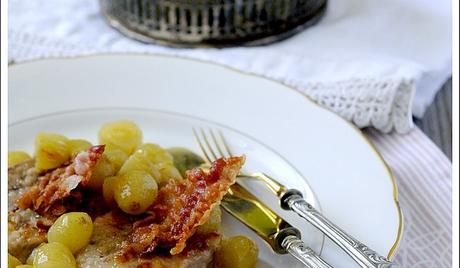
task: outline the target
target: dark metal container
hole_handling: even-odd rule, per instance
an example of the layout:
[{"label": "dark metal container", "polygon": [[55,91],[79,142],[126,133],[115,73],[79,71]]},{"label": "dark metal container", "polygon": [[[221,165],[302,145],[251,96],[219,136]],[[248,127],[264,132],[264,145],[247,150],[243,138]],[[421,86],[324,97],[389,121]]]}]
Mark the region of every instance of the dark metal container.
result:
[{"label": "dark metal container", "polygon": [[263,45],[284,39],[313,24],[323,15],[326,9],[327,0],[100,0],[102,11],[111,25],[126,35],[144,42],[158,43],[176,46],[215,46],[219,47],[239,45]]}]

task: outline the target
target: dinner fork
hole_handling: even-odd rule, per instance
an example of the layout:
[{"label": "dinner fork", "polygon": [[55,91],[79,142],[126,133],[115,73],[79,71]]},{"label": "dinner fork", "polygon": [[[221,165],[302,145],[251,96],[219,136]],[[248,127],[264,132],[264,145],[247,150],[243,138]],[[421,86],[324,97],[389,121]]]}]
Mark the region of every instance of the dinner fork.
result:
[{"label": "dinner fork", "polygon": [[[302,193],[295,189],[289,189],[268,175],[261,172],[244,173],[240,172],[239,177],[258,179],[267,185],[272,192],[277,195],[280,200],[281,207],[286,210],[291,210],[295,212],[301,217],[306,220],[322,232],[334,242],[356,261],[361,267],[368,268],[402,268],[402,267],[390,261],[354,238],[325,217],[303,198]],[[229,157],[233,155],[222,133],[218,130],[218,137],[212,129],[208,129],[208,135],[202,127],[198,131],[194,128],[192,128],[196,140],[207,161],[211,162],[222,157]]]}]

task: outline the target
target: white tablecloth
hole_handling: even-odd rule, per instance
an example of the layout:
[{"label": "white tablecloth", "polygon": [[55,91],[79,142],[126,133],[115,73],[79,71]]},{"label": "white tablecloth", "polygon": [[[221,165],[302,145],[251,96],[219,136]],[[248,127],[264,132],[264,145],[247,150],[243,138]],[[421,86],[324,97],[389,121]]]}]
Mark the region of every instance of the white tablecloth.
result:
[{"label": "white tablecloth", "polygon": [[177,49],[142,44],[126,38],[108,26],[101,15],[96,0],[37,0],[31,1],[9,0],[9,21],[11,53],[10,57],[20,61],[37,55],[34,48],[18,49],[28,44],[25,39],[37,46],[49,56],[61,54],[61,49],[55,46],[56,42],[79,47],[79,53],[104,52],[122,52],[131,51],[179,55],[213,61],[252,73],[274,78],[294,86],[360,127],[372,126],[385,132],[393,130],[405,134],[412,126],[412,115],[421,116],[436,92],[451,73],[451,4],[449,0],[430,1],[426,0],[388,0],[383,2],[378,0],[330,0],[326,15],[317,25],[283,42],[264,47],[220,49]]},{"label": "white tablecloth", "polygon": [[[9,57],[11,61],[21,61],[38,58],[67,56],[108,52],[130,52],[176,54],[227,64],[239,69],[273,78],[292,85],[362,127],[373,126],[384,131],[395,129],[399,132],[410,132],[406,135],[386,134],[369,128],[364,131],[375,144],[393,171],[399,188],[399,197],[405,220],[404,236],[394,259],[405,267],[451,267],[451,163],[437,147],[416,127],[410,131],[412,124],[411,111],[420,116],[442,82],[450,73],[450,4],[447,0],[439,1],[391,1],[330,0],[329,12],[320,24],[283,43],[261,48],[239,48],[219,50],[205,50],[175,49],[143,44],[127,39],[106,25],[98,12],[95,0],[39,0],[31,1],[9,0]],[[310,45],[311,38],[317,38],[320,30],[332,33],[341,30],[344,34],[338,42],[332,36],[320,44],[339,42],[339,44],[328,44],[326,51]],[[380,32],[378,36],[370,35],[369,30]],[[417,89],[413,107],[411,103],[415,89]],[[371,37],[377,39],[363,45]],[[359,98],[360,103],[348,101]],[[305,50],[311,54],[297,54]],[[354,31],[350,31],[350,25],[355,26]],[[337,108],[351,106],[351,109]],[[361,51],[357,52],[357,45]]]}]

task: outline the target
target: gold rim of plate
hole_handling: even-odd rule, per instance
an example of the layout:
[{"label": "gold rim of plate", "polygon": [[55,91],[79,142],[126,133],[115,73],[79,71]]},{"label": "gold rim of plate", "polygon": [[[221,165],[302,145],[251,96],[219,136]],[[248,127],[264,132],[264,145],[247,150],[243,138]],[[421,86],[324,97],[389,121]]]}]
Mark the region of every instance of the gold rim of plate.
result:
[{"label": "gold rim of plate", "polygon": [[343,118],[328,108],[319,104],[309,96],[299,91],[292,86],[269,77],[239,70],[235,68],[223,64],[184,56],[174,55],[168,55],[156,53],[136,53],[132,52],[122,53],[112,53],[108,52],[106,53],[96,53],[89,55],[82,55],[33,59],[31,60],[27,60],[17,63],[13,61],[8,64],[9,66],[20,65],[44,60],[67,59],[72,59],[87,58],[101,56],[108,56],[112,55],[119,56],[154,56],[168,58],[175,58],[193,61],[222,67],[228,70],[242,74],[264,79],[269,80],[273,82],[284,86],[289,89],[294,91],[312,104],[331,113],[344,122],[357,132],[369,146],[372,151],[376,154],[377,158],[381,161],[389,176],[393,187],[393,200],[395,204],[398,215],[399,222],[398,229],[395,241],[387,254],[388,259],[393,259],[395,253],[400,243],[404,227],[404,220],[402,211],[399,203],[398,190],[396,179],[391,169],[379,151],[369,138],[363,134],[361,130],[356,126]]}]

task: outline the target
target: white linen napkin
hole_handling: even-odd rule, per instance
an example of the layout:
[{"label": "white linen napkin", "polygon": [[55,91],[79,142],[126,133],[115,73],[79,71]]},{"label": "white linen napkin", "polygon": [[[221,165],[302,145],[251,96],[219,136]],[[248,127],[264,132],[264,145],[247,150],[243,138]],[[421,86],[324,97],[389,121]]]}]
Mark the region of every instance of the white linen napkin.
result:
[{"label": "white linen napkin", "polygon": [[31,1],[9,0],[10,60],[21,61],[30,58],[59,56],[60,51],[66,50],[68,54],[81,54],[130,51],[181,55],[216,62],[249,72],[277,79],[298,89],[361,127],[372,126],[385,132],[393,130],[405,134],[412,126],[412,113],[420,118],[441,85],[451,74],[451,3],[447,0],[434,1],[426,0],[386,0],[330,0],[325,17],[316,25],[285,41],[265,47],[217,49],[177,49],[144,44],[126,38],[108,26],[99,12],[98,0],[39,0]]}]

